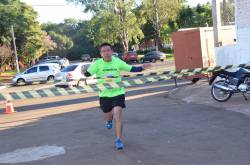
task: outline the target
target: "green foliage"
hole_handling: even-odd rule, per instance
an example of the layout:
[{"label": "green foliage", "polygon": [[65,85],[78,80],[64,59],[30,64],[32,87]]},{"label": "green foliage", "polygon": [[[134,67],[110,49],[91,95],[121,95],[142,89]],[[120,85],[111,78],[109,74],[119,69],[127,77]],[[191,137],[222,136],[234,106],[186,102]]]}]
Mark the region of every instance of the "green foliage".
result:
[{"label": "green foliage", "polygon": [[178,28],[182,28],[199,27],[212,26],[212,7],[210,3],[205,4],[201,5],[200,4],[195,7],[185,6],[182,8],[177,18],[177,20]]},{"label": "green foliage", "polygon": [[84,54],[89,54],[94,57],[98,54],[96,47],[94,45],[94,39],[92,33],[93,25],[92,27],[91,21],[81,21],[73,19],[67,19],[62,23],[57,24],[53,23],[50,23],[42,24],[42,28],[50,34],[57,44],[58,47],[54,50],[49,52],[49,54],[56,55],[60,55],[64,57],[66,57],[71,60],[75,60],[80,59],[81,55]]},{"label": "green foliage", "polygon": [[32,60],[38,58],[50,49],[52,49],[51,45],[48,45],[48,41],[46,44],[46,33],[42,31],[42,30],[39,24],[36,20],[37,18],[37,14],[32,7],[24,3],[20,2],[20,0],[1,0],[0,3],[0,44],[2,44],[13,47],[12,44],[11,29],[12,24],[13,25],[15,33],[17,49],[19,57],[23,62],[28,63]]},{"label": "green foliage", "polygon": [[119,28],[120,30],[119,23],[118,25],[119,19],[115,14],[111,12],[106,12],[104,11],[94,16],[91,21],[91,34],[93,41],[96,47],[97,46],[101,44],[101,43],[108,42],[112,44],[119,42]]},{"label": "green foliage", "polygon": [[160,51],[168,54],[172,54],[173,53],[173,49],[170,47],[166,47],[168,48],[161,48]]},{"label": "green foliage", "polygon": [[152,25],[151,26],[154,31],[153,32],[152,29],[150,33],[155,33],[154,38],[156,39],[158,47],[161,48],[162,46],[162,42],[169,42],[170,40],[171,26],[170,28],[168,24],[169,20],[175,20],[182,5],[184,1],[182,0],[143,0],[143,8],[145,12],[145,16],[149,22],[148,25]]},{"label": "green foliage", "polygon": [[51,37],[54,42],[56,43],[57,47],[56,49],[51,52],[51,54],[58,55],[62,57],[66,57],[67,53],[67,49],[68,50],[73,47],[73,41],[65,35],[59,34],[53,31],[49,31],[48,33]]},{"label": "green foliage", "polygon": [[[114,45],[116,52],[127,51],[143,41],[156,40],[159,45],[163,45],[163,43],[171,43],[171,33],[181,28],[185,28],[212,25],[212,15],[211,4],[198,5],[195,7],[191,7],[183,5],[184,0],[141,0],[142,3],[138,3],[138,0],[66,0],[85,6],[85,12],[92,12],[93,16],[91,20],[83,21],[70,18],[59,24],[49,22],[41,25],[37,21],[37,14],[32,7],[17,0],[0,0],[0,46],[4,45],[5,47],[12,48],[11,25],[14,26],[17,48],[19,57],[23,62],[27,63],[46,54],[57,55],[68,58],[72,60],[80,59],[82,54],[89,54],[93,57],[98,57],[98,51],[97,46],[104,42],[108,42]],[[161,51],[168,53],[172,53],[172,50],[159,47]],[[231,9],[233,6],[226,6]],[[228,16],[224,12],[224,17]],[[140,54],[147,52],[140,52]]]},{"label": "green foliage", "polygon": [[12,52],[10,48],[8,46],[4,45],[2,46],[0,46],[0,72],[3,70],[1,70],[4,64],[9,60],[10,60],[11,56],[12,56]]},{"label": "green foliage", "polygon": [[96,46],[102,42],[109,42],[114,44],[120,41],[122,43],[124,51],[128,51],[129,47],[129,42],[134,43],[138,43],[143,36],[141,28],[143,19],[137,18],[135,12],[136,4],[136,0],[126,0],[128,1],[120,0],[67,0],[73,2],[80,3],[86,6],[86,10],[94,12],[94,16],[91,22],[92,24],[92,37]]}]

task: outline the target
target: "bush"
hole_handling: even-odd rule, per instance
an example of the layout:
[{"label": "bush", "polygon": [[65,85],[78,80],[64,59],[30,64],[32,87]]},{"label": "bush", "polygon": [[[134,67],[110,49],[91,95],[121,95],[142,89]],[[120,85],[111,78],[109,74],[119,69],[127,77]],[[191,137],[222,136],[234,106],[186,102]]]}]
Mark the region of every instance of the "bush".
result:
[{"label": "bush", "polygon": [[173,53],[173,49],[169,47],[168,48],[164,48],[160,49],[160,51],[168,54],[172,54]]},{"label": "bush", "polygon": [[139,54],[143,55],[153,50],[137,50],[137,54]]}]

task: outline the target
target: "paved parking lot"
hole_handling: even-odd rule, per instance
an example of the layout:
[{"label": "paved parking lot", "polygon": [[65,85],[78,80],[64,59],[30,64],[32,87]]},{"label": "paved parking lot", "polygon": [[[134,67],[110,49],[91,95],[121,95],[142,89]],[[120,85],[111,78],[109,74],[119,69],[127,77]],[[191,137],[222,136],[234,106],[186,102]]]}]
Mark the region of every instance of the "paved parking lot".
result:
[{"label": "paved parking lot", "polygon": [[[153,84],[130,88],[127,91],[127,108],[124,112],[124,137],[125,149],[122,151],[116,151],[113,145],[115,137],[113,130],[105,130],[102,114],[98,107],[98,98],[97,93],[46,98],[41,99],[19,100],[14,101],[15,110],[19,112],[9,115],[3,115],[4,104],[0,104],[0,164],[41,165],[66,165],[70,164],[79,165],[86,164],[97,165],[102,164],[106,165],[113,164],[126,165],[128,164],[159,165],[233,165],[237,164],[244,165],[249,165],[250,143],[250,122],[248,113],[241,113],[229,111],[228,107],[233,107],[237,98],[230,103],[226,103],[222,105],[210,100],[209,96],[209,87],[204,83],[197,85],[190,86],[188,81],[179,81],[178,89],[176,91],[173,80]],[[0,89],[3,92],[42,89],[52,87],[53,83],[44,85],[35,85]],[[171,62],[153,64],[156,70],[164,66],[166,70],[171,70],[174,66]],[[248,107],[246,102],[243,107]],[[238,111],[242,106],[238,106]]]},{"label": "paved parking lot", "polygon": [[[250,155],[250,122],[249,117],[239,113],[228,111],[222,108],[193,103],[189,103],[176,99],[169,98],[167,92],[174,88],[165,84],[158,84],[150,89],[140,88],[131,90],[128,94],[127,103],[127,108],[124,112],[124,135],[125,149],[122,151],[116,151],[113,146],[114,137],[114,133],[105,129],[103,124],[102,114],[97,107],[98,103],[95,99],[96,96],[84,96],[77,98],[71,97],[71,104],[64,105],[59,103],[51,107],[46,107],[46,101],[40,101],[45,106],[35,110],[38,100],[34,101],[34,105],[27,111],[22,111],[11,116],[7,115],[0,115],[1,126],[0,137],[0,163],[14,162],[19,164],[32,165],[66,165],[70,164],[79,165],[86,164],[97,165],[102,164],[106,165],[111,164],[128,165],[126,164],[163,165],[232,165],[238,164],[243,165],[248,165],[250,160],[249,153]],[[93,100],[87,100],[88,97],[93,97]],[[77,99],[82,99],[82,102],[78,101],[73,101]],[[21,157],[16,155],[27,155]],[[30,156],[29,152],[33,152]]]}]

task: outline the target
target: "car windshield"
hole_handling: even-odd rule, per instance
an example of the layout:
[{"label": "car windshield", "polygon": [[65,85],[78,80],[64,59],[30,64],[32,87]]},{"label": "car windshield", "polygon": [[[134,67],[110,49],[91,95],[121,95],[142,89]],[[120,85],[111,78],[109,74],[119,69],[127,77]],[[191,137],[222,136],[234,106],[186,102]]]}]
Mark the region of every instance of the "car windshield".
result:
[{"label": "car windshield", "polygon": [[61,71],[63,72],[69,72],[74,71],[77,67],[79,65],[71,65],[67,67],[66,67]]},{"label": "car windshield", "polygon": [[128,54],[135,55],[136,55],[136,52],[129,51]]},{"label": "car windshield", "polygon": [[164,53],[159,51],[156,51],[152,53],[155,53],[153,54],[160,55],[164,55]]},{"label": "car windshield", "polygon": [[60,64],[60,62],[58,61],[49,61],[45,63],[51,63],[54,64],[52,63],[56,64]]}]

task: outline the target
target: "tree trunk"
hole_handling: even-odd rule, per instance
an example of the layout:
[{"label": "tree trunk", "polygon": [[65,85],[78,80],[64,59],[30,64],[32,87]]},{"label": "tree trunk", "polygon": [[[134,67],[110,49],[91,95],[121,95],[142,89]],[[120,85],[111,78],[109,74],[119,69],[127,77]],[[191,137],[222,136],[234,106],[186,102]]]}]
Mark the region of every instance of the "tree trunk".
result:
[{"label": "tree trunk", "polygon": [[126,9],[123,8],[125,7],[119,6],[118,5],[119,11],[119,12],[120,24],[122,28],[122,31],[120,35],[121,41],[123,46],[124,52],[128,52],[129,48],[129,41],[128,30],[126,26],[125,27],[126,23]]},{"label": "tree trunk", "polygon": [[160,25],[159,14],[158,9],[157,0],[153,0],[153,4],[155,16],[155,21],[154,25],[155,23],[156,37],[156,49],[157,51],[162,48],[161,37],[160,39],[161,35],[160,30]]}]

